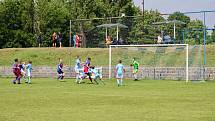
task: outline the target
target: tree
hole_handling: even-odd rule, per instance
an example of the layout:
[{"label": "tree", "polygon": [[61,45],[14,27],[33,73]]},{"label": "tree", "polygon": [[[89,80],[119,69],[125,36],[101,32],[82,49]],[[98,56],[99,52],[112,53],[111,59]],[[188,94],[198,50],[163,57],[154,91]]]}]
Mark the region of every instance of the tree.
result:
[{"label": "tree", "polygon": [[68,36],[67,36],[69,33],[69,18],[70,20],[69,14],[70,14],[65,3],[65,1],[53,0],[52,1],[48,0],[40,0],[38,1],[37,2],[37,6],[36,11],[38,28],[38,32],[42,32],[44,36],[45,40],[45,46],[50,46],[51,44],[51,37],[53,32],[60,32],[63,34],[64,42],[63,41],[64,46],[67,46],[68,44]]},{"label": "tree", "polygon": [[185,33],[186,39],[191,45],[191,43],[196,44],[200,44],[204,42],[200,40],[203,40],[203,22],[200,20],[191,20],[190,23],[187,24],[187,29],[185,29]]},{"label": "tree", "polygon": [[[170,21],[174,20],[178,20],[183,22],[186,24],[177,24],[176,27],[177,28],[176,31],[176,39],[180,39],[181,37],[179,33],[180,33],[180,31],[187,27],[187,26],[190,22],[190,17],[187,16],[180,12],[175,12],[169,16],[167,20]],[[173,38],[174,33],[173,35],[173,24],[168,24],[167,27],[167,32],[165,33],[169,33]]]},{"label": "tree", "polygon": [[187,16],[180,12],[175,12],[169,16],[168,19],[169,21],[174,20],[178,20],[183,22],[186,23],[186,24],[181,26],[187,26],[185,25],[191,22],[190,21],[190,17]]},{"label": "tree", "polygon": [[29,33],[29,28],[32,28],[28,26],[31,24],[27,24],[29,21],[28,17],[26,17],[26,13],[24,11],[29,7],[26,7],[22,1],[6,0],[8,1],[0,1],[1,10],[0,15],[1,20],[0,21],[0,31],[1,36],[0,39],[1,39],[0,48],[9,47],[29,47],[34,46],[33,34],[30,31]]},{"label": "tree", "polygon": [[[160,14],[158,11],[152,11],[154,10],[147,11],[149,10],[145,10],[144,13],[144,24],[143,22],[143,18],[141,17],[137,18],[134,22],[132,29],[130,32],[129,39],[130,43],[134,43],[132,42],[139,43],[143,43],[147,44],[154,43],[154,39],[158,38],[157,37],[160,33],[159,28],[157,28],[154,26],[152,26],[152,23],[156,22],[160,22],[165,20]],[[137,15],[141,15],[142,14],[139,10]]]},{"label": "tree", "polygon": [[[214,29],[213,32],[211,34],[211,39],[210,43],[215,43],[215,31]],[[215,29],[215,25],[214,28]]]}]

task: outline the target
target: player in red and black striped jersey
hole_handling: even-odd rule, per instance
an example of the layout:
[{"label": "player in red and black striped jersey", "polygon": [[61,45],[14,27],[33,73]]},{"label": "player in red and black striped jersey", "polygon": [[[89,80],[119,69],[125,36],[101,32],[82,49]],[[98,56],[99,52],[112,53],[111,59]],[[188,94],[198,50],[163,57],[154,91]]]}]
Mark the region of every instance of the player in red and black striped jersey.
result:
[{"label": "player in red and black striped jersey", "polygon": [[21,71],[19,65],[18,59],[13,60],[16,62],[13,64],[13,72],[15,76],[15,80],[11,81],[14,83],[12,84],[16,84],[18,80],[18,84],[21,84],[20,80],[22,76],[21,73]]},{"label": "player in red and black striped jersey", "polygon": [[[92,81],[90,70],[89,72],[91,59],[92,58],[88,58],[85,63],[84,66],[84,74],[88,76],[90,81],[92,82],[90,83],[94,83]],[[82,79],[83,79],[87,76],[83,76]]]}]

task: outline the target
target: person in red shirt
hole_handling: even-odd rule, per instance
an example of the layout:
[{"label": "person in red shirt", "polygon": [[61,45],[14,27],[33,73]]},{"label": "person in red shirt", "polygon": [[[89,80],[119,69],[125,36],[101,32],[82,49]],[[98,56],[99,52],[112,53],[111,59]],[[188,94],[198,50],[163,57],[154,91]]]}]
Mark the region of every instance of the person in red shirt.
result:
[{"label": "person in red shirt", "polygon": [[[88,58],[86,61],[85,65],[84,63],[84,74],[88,76],[90,81],[92,82],[90,83],[93,83],[92,80],[91,76],[91,72],[89,71],[90,67],[90,64],[91,58]],[[83,79],[86,77],[85,75]]]},{"label": "person in red shirt", "polygon": [[21,71],[19,65],[18,59],[13,60],[16,62],[13,64],[13,72],[15,76],[15,80],[11,81],[14,83],[12,84],[16,84],[16,81],[18,81],[18,84],[21,84],[20,80],[22,76],[21,73]]},{"label": "person in red shirt", "polygon": [[78,49],[81,45],[81,40],[78,34],[76,34],[76,46]]}]

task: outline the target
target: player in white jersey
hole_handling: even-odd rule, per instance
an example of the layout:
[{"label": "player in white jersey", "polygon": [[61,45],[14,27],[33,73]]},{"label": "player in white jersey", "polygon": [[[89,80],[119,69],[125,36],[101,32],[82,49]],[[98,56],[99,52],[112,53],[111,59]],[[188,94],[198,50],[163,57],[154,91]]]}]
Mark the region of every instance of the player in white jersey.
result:
[{"label": "player in white jersey", "polygon": [[31,76],[32,72],[32,61],[29,61],[29,62],[26,67],[27,73],[27,78],[26,83],[30,84],[31,82],[31,78],[32,74]]},{"label": "player in white jersey", "polygon": [[[76,83],[80,83],[81,79],[80,76],[82,67],[81,66],[81,60],[78,55],[77,58],[75,62],[75,66],[74,70],[75,68],[76,78]],[[83,71],[83,70],[82,69],[82,71]]]},{"label": "player in white jersey", "polygon": [[22,62],[21,63],[21,69],[20,67],[22,76],[26,82],[26,66],[24,61]]}]

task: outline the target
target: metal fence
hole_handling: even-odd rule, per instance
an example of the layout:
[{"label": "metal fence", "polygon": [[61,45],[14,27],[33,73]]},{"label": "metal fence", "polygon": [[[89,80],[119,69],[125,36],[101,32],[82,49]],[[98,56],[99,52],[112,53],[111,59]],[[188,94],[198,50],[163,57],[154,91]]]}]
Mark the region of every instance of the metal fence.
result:
[{"label": "metal fence", "polygon": [[[142,79],[157,80],[185,80],[186,76],[186,72],[184,67],[141,67],[139,70],[138,77]],[[189,80],[215,80],[215,67],[208,67],[204,68],[196,67],[190,67],[189,70]],[[57,76],[56,68],[52,67],[44,66],[40,67],[34,67],[34,69],[32,73],[32,76],[38,78],[51,78],[55,79]],[[0,77],[12,77],[15,75],[13,75],[11,67],[2,66],[1,68],[0,66]],[[67,66],[64,70],[66,75],[66,78],[75,78],[75,71],[72,67],[71,70]],[[108,78],[109,76],[109,68],[107,67],[102,67],[102,77],[104,78]],[[126,78],[132,78],[132,68],[130,67],[126,67],[126,72],[124,76]],[[114,78],[114,66],[112,69],[112,78]]]}]

